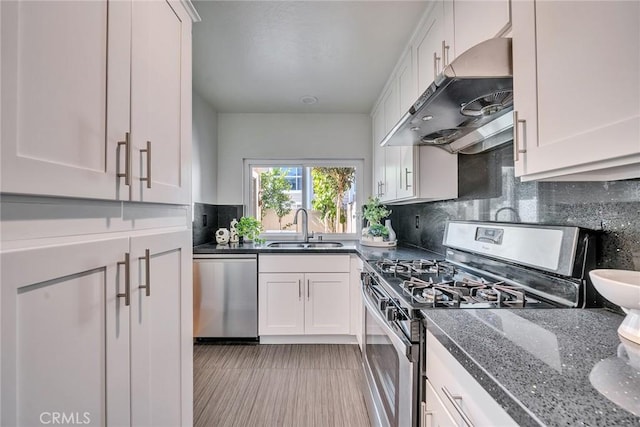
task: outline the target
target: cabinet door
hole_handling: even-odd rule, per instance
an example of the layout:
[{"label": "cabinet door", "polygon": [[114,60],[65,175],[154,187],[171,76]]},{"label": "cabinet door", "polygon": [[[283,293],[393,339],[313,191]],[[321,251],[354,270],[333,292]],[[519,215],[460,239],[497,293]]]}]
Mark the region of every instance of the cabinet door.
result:
[{"label": "cabinet door", "polygon": [[401,147],[392,147],[388,146],[382,148],[384,152],[385,166],[384,164],[385,176],[385,183],[382,188],[382,192],[381,201],[386,202],[392,201],[398,199],[398,190],[400,183],[399,181],[400,177],[400,157]]},{"label": "cabinet door", "polygon": [[133,200],[183,204],[190,202],[190,185],[191,73],[191,20],[179,2],[157,1],[134,1],[132,5],[132,68],[131,123],[133,151]]},{"label": "cabinet door", "polygon": [[385,182],[385,149],[379,145],[385,135],[384,128],[384,118],[383,107],[381,104],[378,109],[374,113],[372,119],[373,129],[373,162],[374,166],[373,177],[373,183],[374,187],[372,193],[376,197],[381,198],[384,190]]},{"label": "cabinet door", "polygon": [[172,426],[192,424],[192,296],[190,231],[179,231],[131,238],[132,274],[131,339],[131,392],[132,424],[136,426]]},{"label": "cabinet door", "polygon": [[414,173],[414,154],[417,149],[413,146],[404,146],[399,148],[399,184],[397,192],[397,198],[401,199],[415,196],[415,189],[416,189]]},{"label": "cabinet door", "polygon": [[413,58],[413,51],[409,48],[400,60],[399,65],[395,79],[397,83],[398,92],[399,118],[400,118],[407,113],[417,99],[418,95],[416,87],[416,76],[414,75]]},{"label": "cabinet door", "polygon": [[[1,2],[1,37],[2,43],[1,94],[2,128],[1,192],[35,194],[129,200],[129,188],[117,174],[124,171],[126,150],[123,143],[129,128],[129,97],[131,10],[127,2],[97,0],[93,1],[48,1],[44,2],[18,1]],[[118,156],[122,170],[118,170]]]},{"label": "cabinet door", "polygon": [[[384,175],[385,179],[382,188],[381,201],[390,201],[397,198],[398,177],[399,147],[391,147],[387,146],[381,148],[384,152]],[[390,131],[399,119],[399,115],[398,92],[396,87],[393,83],[383,97],[381,102],[384,118],[384,136]]]},{"label": "cabinet door", "polygon": [[442,42],[444,39],[444,1],[435,1],[427,19],[424,23],[422,30],[419,34],[413,47],[417,78],[418,92],[421,95],[434,80],[436,75],[442,71]]},{"label": "cabinet door", "polygon": [[510,0],[455,0],[453,1],[454,17],[455,56],[458,56],[475,45],[483,41],[496,37],[510,26]]},{"label": "cabinet door", "polygon": [[303,289],[304,275],[299,273],[259,273],[259,295],[258,299],[259,309],[259,335],[295,335],[304,334],[304,308]]},{"label": "cabinet door", "polygon": [[127,293],[126,266],[119,265],[129,250],[128,237],[108,240],[8,252],[1,254],[2,312],[1,417],[0,424],[8,426],[30,426],[51,423],[52,411],[75,415],[78,423],[100,426],[108,425],[123,426],[130,424],[129,398],[129,326],[130,306],[118,295]]},{"label": "cabinet door", "polygon": [[[574,2],[518,1],[513,3],[513,45],[515,106],[520,120],[515,133],[516,158],[516,174],[530,179],[554,177],[622,166],[640,162],[640,39],[640,2]],[[598,180],[638,177],[638,165],[626,175],[596,176]],[[616,23],[601,31],[593,31],[604,22]],[[620,64],[622,59],[624,65],[616,68],[612,79],[612,64]]]},{"label": "cabinet door", "polygon": [[306,273],[305,278],[305,334],[348,334],[350,329],[350,302],[349,273]]}]

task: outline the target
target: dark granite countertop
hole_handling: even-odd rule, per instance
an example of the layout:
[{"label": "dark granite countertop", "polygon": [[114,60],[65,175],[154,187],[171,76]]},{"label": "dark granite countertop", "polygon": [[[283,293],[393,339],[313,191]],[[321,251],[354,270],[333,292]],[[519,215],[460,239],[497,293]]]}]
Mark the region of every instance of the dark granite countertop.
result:
[{"label": "dark granite countertop", "polygon": [[470,309],[459,310],[432,309],[423,311],[428,329],[520,425],[578,426],[640,426],[640,367],[631,367],[616,331],[624,317],[602,309]]},{"label": "dark granite countertop", "polygon": [[358,241],[353,240],[351,241],[341,241],[344,246],[336,248],[272,248],[267,246],[270,242],[258,245],[250,243],[223,245],[219,245],[211,243],[195,246],[193,250],[194,255],[201,254],[325,254],[348,253],[355,253],[365,260],[375,260],[383,258],[398,259],[435,258],[442,257],[441,255],[421,249],[398,246],[389,248],[379,247],[374,247],[361,245]]}]

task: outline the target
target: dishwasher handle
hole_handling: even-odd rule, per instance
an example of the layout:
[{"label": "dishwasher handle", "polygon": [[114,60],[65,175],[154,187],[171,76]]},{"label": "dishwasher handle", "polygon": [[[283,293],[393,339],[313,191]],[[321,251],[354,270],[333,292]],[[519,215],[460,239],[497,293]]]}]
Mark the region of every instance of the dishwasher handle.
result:
[{"label": "dishwasher handle", "polygon": [[257,254],[193,254],[193,260],[213,260],[217,259],[226,260],[239,260],[243,259],[252,260],[257,260]]}]

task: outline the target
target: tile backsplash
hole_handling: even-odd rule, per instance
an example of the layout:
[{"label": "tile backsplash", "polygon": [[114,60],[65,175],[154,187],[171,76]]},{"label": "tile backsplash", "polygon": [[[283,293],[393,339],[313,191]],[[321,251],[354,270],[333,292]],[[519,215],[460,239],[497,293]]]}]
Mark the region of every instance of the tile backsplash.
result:
[{"label": "tile backsplash", "polygon": [[232,218],[240,219],[243,215],[244,209],[242,205],[215,205],[196,203],[194,204],[193,239],[193,245],[198,245],[211,242],[215,240],[214,234],[217,229],[222,227],[229,228]]},{"label": "tile backsplash", "polygon": [[[603,182],[521,182],[514,174],[512,148],[510,144],[492,151],[474,155],[459,155],[459,198],[452,200],[406,205],[392,206],[392,224],[397,233],[399,242],[431,250],[443,254],[442,242],[446,220],[471,220],[515,222],[579,226],[598,231],[597,267],[602,268],[612,268],[640,270],[640,179]],[[416,216],[419,216],[420,227],[416,228]]]}]

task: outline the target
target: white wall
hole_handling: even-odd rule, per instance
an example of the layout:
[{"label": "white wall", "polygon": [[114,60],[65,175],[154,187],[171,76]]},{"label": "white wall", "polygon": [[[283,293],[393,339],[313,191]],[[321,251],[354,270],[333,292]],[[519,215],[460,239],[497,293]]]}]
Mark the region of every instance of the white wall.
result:
[{"label": "white wall", "polygon": [[258,159],[364,159],[365,169],[363,174],[365,182],[359,188],[367,193],[371,186],[371,120],[369,114],[245,114],[219,113],[218,118],[218,171],[217,200],[219,204],[243,204],[243,158]]},{"label": "white wall", "polygon": [[206,102],[199,94],[193,93],[192,167],[192,186],[193,202],[214,204],[216,201],[218,142],[218,115],[211,105]]}]

